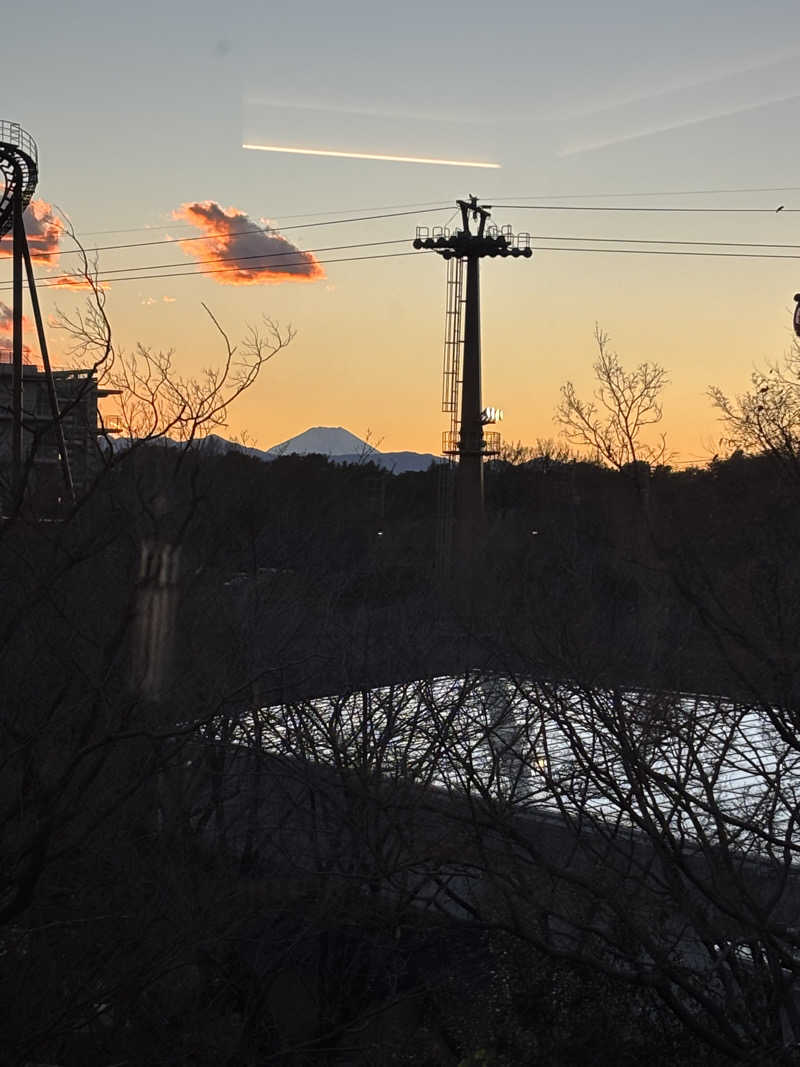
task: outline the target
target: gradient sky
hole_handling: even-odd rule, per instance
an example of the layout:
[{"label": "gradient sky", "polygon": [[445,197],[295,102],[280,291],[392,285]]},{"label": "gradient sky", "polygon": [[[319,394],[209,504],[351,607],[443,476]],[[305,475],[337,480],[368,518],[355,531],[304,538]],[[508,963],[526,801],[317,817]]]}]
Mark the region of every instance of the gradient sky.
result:
[{"label": "gradient sky", "polygon": [[[76,2],[20,6],[3,30],[2,118],[19,121],[40,144],[40,196],[66,210],[86,245],[190,236],[197,231],[171,214],[187,203],[209,201],[279,225],[285,238],[301,249],[413,238],[416,224],[447,223],[452,210],[370,222],[297,228],[301,225],[403,205],[449,204],[471,192],[495,204],[658,206],[764,208],[761,214],[495,210],[494,219],[533,234],[535,246],[592,246],[600,238],[756,242],[800,245],[800,209],[800,53],[795,2],[630,2],[541,4],[446,2],[299,4],[168,2],[124,5]],[[483,271],[484,401],[505,408],[504,437],[529,442],[556,434],[552,419],[560,383],[571,377],[583,393],[590,391],[595,321],[608,332],[624,363],[657,360],[670,370],[663,429],[683,462],[716,452],[721,429],[703,393],[712,382],[734,392],[746,387],[752,366],[779,358],[790,345],[792,295],[800,289],[800,261],[541,251],[530,260],[486,261]],[[325,279],[225,286],[211,276],[116,282],[107,293],[117,343],[174,348],[185,373],[213,362],[220,349],[200,305],[205,300],[234,337],[265,314],[296,327],[298,336],[231,413],[230,435],[246,430],[264,448],[314,425],[342,425],[390,450],[436,451],[447,419],[439,410],[445,266],[436,256],[325,264]],[[246,142],[501,162],[497,171],[265,153],[241,149]],[[101,269],[195,261],[177,244],[101,253]],[[732,194],[678,195],[682,190],[786,189]],[[60,291],[58,305],[71,309],[80,294]],[[0,287],[11,275],[7,259],[0,262]]]}]

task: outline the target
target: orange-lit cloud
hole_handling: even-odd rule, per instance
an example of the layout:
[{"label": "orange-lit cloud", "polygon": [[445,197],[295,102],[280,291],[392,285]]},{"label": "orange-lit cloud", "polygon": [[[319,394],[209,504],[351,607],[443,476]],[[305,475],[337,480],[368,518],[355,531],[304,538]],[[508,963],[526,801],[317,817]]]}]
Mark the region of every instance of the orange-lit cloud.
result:
[{"label": "orange-lit cloud", "polygon": [[52,264],[57,261],[61,235],[64,228],[62,221],[55,213],[52,205],[43,200],[32,200],[25,214],[25,228],[31,255],[34,262]]},{"label": "orange-lit cloud", "polygon": [[209,276],[221,284],[238,285],[274,283],[292,281],[314,281],[325,277],[324,270],[312,253],[302,251],[281,235],[269,229],[267,221],[254,222],[247,214],[232,207],[224,209],[213,200],[183,204],[173,215],[176,219],[186,221],[210,235],[208,240],[181,241],[182,250],[200,264],[218,272]]},{"label": "orange-lit cloud", "polygon": [[[32,262],[50,267],[56,267],[61,251],[61,239],[64,232],[64,224],[55,211],[54,206],[45,201],[35,199],[30,202],[24,216],[25,229]],[[81,276],[70,276],[58,275],[50,278],[46,275],[38,275],[45,286],[78,290],[85,290],[91,288],[87,280]],[[7,234],[0,243],[0,257],[11,257],[13,246],[11,236]],[[108,288],[104,283],[101,288]]]},{"label": "orange-lit cloud", "polygon": [[152,306],[160,302],[165,303],[174,303],[178,299],[176,298],[165,295],[160,298],[149,296],[141,300],[140,303],[143,306]]},{"label": "orange-lit cloud", "polygon": [[[34,199],[30,203],[24,215],[24,224],[32,261],[53,266],[57,261],[60,250],[60,241],[64,226],[61,220],[56,214],[52,205],[43,200]],[[0,257],[10,257],[12,253],[12,241],[9,233],[0,243]]]},{"label": "orange-lit cloud", "polygon": [[[44,200],[35,199],[30,202],[24,216],[25,229],[32,262],[54,268],[58,263],[59,256],[62,251],[61,240],[65,227],[52,205]],[[75,290],[86,290],[91,288],[89,282],[82,276],[57,275],[52,277],[45,275],[39,275],[39,279],[47,286]],[[10,235],[6,235],[0,243],[0,258],[12,256],[12,241]],[[107,283],[99,286],[104,289],[108,288]]]},{"label": "orange-lit cloud", "polygon": [[82,275],[61,275],[50,278],[44,276],[44,280],[47,288],[62,288],[72,290],[87,290],[95,288],[105,290],[109,288],[109,283],[105,282],[97,282],[94,286]]},{"label": "orange-lit cloud", "polygon": [[[13,315],[11,307],[0,300],[0,363],[8,363],[12,362],[13,348],[12,336],[13,328]],[[23,344],[23,362],[27,364],[33,363],[31,347]],[[31,326],[30,320],[23,315],[23,328],[28,330]]]},{"label": "orange-lit cloud", "polygon": [[[0,300],[0,334],[11,334],[13,330],[13,315],[12,308]],[[22,317],[23,329],[30,329],[32,324],[26,315]]]}]

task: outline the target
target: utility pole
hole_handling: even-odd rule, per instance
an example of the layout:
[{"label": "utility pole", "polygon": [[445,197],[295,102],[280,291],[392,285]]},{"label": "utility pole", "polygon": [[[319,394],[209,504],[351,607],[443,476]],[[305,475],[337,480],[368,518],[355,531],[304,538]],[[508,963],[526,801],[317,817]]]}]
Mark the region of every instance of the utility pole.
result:
[{"label": "utility pole", "polygon": [[[462,215],[462,230],[456,246],[456,253],[463,249],[466,254],[466,294],[460,428],[458,443],[458,467],[456,476],[455,513],[457,531],[466,532],[464,527],[469,527],[472,534],[478,534],[484,522],[484,502],[483,459],[488,442],[484,438],[482,411],[481,324],[480,303],[480,258],[489,253],[493,245],[486,245],[485,226],[490,215],[487,208],[479,207],[474,196],[469,201],[457,201]],[[470,234],[470,215],[478,223],[476,235]]]},{"label": "utility pole", "polygon": [[[453,232],[435,226],[430,234],[426,227],[418,227],[414,248],[433,250],[448,262],[448,299],[444,372],[443,409],[452,414],[451,429],[444,434],[443,453],[457,459],[453,505],[457,553],[462,560],[468,559],[485,529],[483,470],[484,458],[499,453],[499,432],[484,432],[485,426],[496,421],[500,412],[482,407],[481,369],[480,260],[485,257],[531,257],[530,234],[513,234],[509,225],[501,229],[487,224],[491,216],[489,205],[480,205],[472,194],[469,199],[455,201],[461,213],[461,229]],[[464,265],[466,269],[466,291],[463,295]]]}]

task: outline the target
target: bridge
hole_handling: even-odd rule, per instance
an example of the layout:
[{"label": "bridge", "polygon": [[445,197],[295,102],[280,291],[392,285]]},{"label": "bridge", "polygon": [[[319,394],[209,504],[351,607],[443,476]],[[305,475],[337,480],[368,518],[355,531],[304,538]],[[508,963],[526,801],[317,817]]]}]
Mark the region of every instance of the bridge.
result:
[{"label": "bridge", "polygon": [[657,988],[691,1012],[710,1012],[735,1032],[764,1027],[763,1012],[771,1010],[787,1044],[800,1038],[800,884],[794,828],[798,802],[796,757],[790,741],[782,741],[766,710],[689,694],[603,693],[507,677],[443,678],[254,710],[247,720],[221,722],[206,744],[196,744],[171,779],[162,781],[161,810],[165,824],[178,817],[186,796],[193,797],[190,818],[205,848],[230,857],[251,878],[279,886],[281,898],[301,900],[320,892],[357,903],[363,893],[390,915],[508,931],[558,957],[588,962],[623,978]]}]

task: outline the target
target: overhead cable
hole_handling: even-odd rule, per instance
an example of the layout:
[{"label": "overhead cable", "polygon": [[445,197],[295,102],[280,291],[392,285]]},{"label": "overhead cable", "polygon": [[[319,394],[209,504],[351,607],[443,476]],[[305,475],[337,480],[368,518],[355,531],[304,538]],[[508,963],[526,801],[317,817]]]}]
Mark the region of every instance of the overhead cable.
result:
[{"label": "overhead cable", "polygon": [[[769,252],[730,252],[708,251],[696,248],[657,249],[651,248],[615,248],[541,245],[532,243],[534,252],[563,252],[643,255],[647,256],[702,257],[777,260],[799,260],[800,255]],[[139,268],[131,267],[99,272],[95,279],[102,283],[108,275],[133,271],[151,270],[155,273],[140,273],[114,278],[114,282],[186,277],[239,272],[242,267],[192,269],[192,264],[186,263],[187,270],[174,271],[170,268],[184,264],[170,264],[158,269],[157,264]],[[316,261],[321,264],[355,262],[423,254],[426,250],[362,256],[344,257]],[[246,259],[266,260],[291,255],[299,256],[297,264],[289,263],[287,267],[304,263],[302,250],[293,250],[245,257],[219,257],[218,262],[234,260],[238,263]],[[59,281],[78,280],[86,275],[77,273],[68,275],[44,276],[38,280],[38,288],[60,288]],[[406,243],[406,239],[339,246],[329,246],[328,250],[368,247],[379,245]],[[731,242],[725,247],[771,247],[800,248],[796,245],[778,245],[742,244]],[[633,240],[619,239],[588,238],[590,241],[634,243]],[[540,240],[559,240],[564,241],[583,240],[587,238],[544,237]],[[10,291],[11,284],[0,285],[0,292]],[[696,242],[703,245],[724,244],[721,242]],[[673,242],[684,246],[693,242]],[[642,243],[670,243],[646,241]]]},{"label": "overhead cable", "polygon": [[687,250],[655,249],[613,248],[601,248],[566,246],[545,246],[532,244],[534,252],[549,251],[619,254],[650,255],[696,257],[741,258],[748,258],[782,260],[800,260],[800,255],[770,253],[728,252],[703,251],[691,249]]},{"label": "overhead cable", "polygon": [[800,244],[792,244],[761,242],[698,240],[654,239],[642,239],[560,236],[533,235],[532,242],[539,240],[568,241],[592,241],[600,243],[623,244],[648,244],[711,247],[781,248],[800,249]]},{"label": "overhead cable", "polygon": [[784,214],[800,212],[800,209],[790,208],[731,208],[660,206],[647,207],[641,206],[585,205],[523,204],[493,204],[491,209],[589,212],[669,213],[732,214],[776,214],[778,209]]},{"label": "overhead cable", "polygon": [[631,198],[646,198],[654,196],[728,195],[734,195],[760,193],[771,193],[794,192],[800,191],[800,186],[795,187],[748,187],[707,189],[640,191],[621,193],[608,192],[585,194],[546,194],[497,197],[487,197],[488,200],[496,199],[519,200],[534,200],[541,201],[575,199]]},{"label": "overhead cable", "polygon": [[[242,236],[250,234],[279,235],[281,227],[254,227],[237,230],[220,230],[197,236],[157,239],[159,240],[115,244],[88,248],[64,249],[59,250],[62,254],[82,252],[89,254],[105,251],[120,250],[132,248],[212,240],[218,237],[229,237]],[[442,207],[402,211],[309,223],[288,227],[292,230],[346,224],[350,223],[376,220],[448,210],[452,210],[452,204],[447,204]]]},{"label": "overhead cable", "polygon": [[[298,263],[306,262],[301,257],[316,253],[409,243],[407,238],[393,240],[365,242],[308,249],[291,248],[287,250],[243,256],[214,256],[213,263],[242,262],[254,260],[270,260],[287,256],[300,257]],[[131,266],[97,271],[98,277],[105,279],[109,275],[120,274],[135,271],[151,271],[193,266],[190,262],[181,261],[172,263],[156,264],[148,264],[137,267]],[[37,280],[37,284],[44,284],[66,280],[86,278],[85,272],[72,272],[56,275],[42,275]],[[261,268],[254,264],[252,269],[257,270]]]},{"label": "overhead cable", "polygon": [[[303,219],[334,215],[341,216],[353,213],[372,212],[388,212],[408,208],[418,210],[425,209],[442,210],[451,205],[442,205],[440,201],[434,202],[422,202],[418,204],[381,205],[377,206],[323,211],[313,211],[297,214],[287,215],[275,212],[275,217],[284,222],[299,219]],[[168,227],[189,226],[194,224],[177,220],[171,220],[161,225],[149,225],[138,227],[122,228],[91,231],[81,230],[82,236],[93,236],[106,234],[143,232],[168,229]]]},{"label": "overhead cable", "polygon": [[[238,272],[241,268],[231,267],[176,272],[156,273],[141,275],[134,275],[114,279],[114,284],[121,282],[137,280],[137,281],[170,278],[193,277],[207,275]],[[319,264],[357,262],[371,260],[423,255],[424,253],[416,251],[385,253],[365,256],[345,257],[323,260],[316,260]],[[46,278],[37,282],[37,288],[64,288],[56,282],[49,282]],[[102,273],[95,279],[93,275],[91,279],[102,286],[103,280]],[[6,291],[10,289],[10,285],[5,285],[0,291]]]},{"label": "overhead cable", "polygon": [[[535,248],[546,251],[545,246],[536,245],[537,241],[594,242],[601,244],[617,244],[664,245],[702,248],[711,247],[788,249],[800,249],[800,244],[784,243],[699,240],[606,238],[590,236],[537,235],[533,239]],[[244,262],[257,260],[268,261],[278,258],[352,249],[375,247],[406,243],[408,237],[391,240],[364,242],[305,249],[290,249],[267,253],[260,253],[244,256],[215,256],[213,263]],[[169,263],[102,269],[97,275],[105,278],[111,275],[139,271],[167,270],[192,265],[183,261]],[[40,280],[44,283],[83,278],[84,272],[67,272],[62,274],[42,276]]]}]

